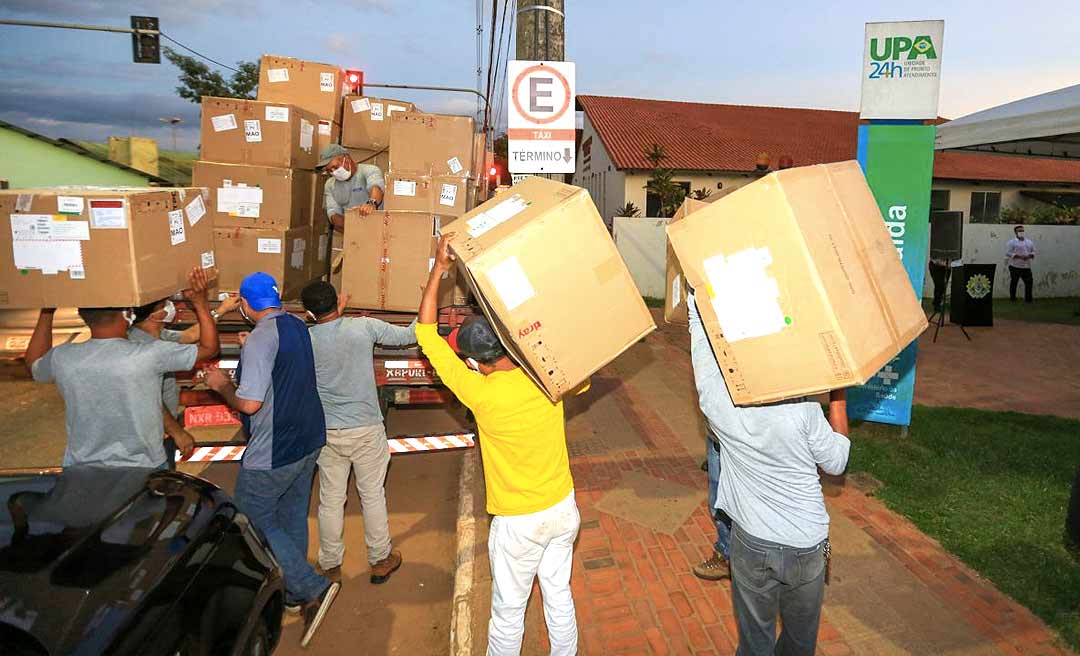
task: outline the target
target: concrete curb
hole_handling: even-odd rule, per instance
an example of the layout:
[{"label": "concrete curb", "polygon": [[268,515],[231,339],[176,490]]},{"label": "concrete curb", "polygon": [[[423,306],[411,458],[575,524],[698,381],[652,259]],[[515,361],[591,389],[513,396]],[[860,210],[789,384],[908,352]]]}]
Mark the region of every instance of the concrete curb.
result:
[{"label": "concrete curb", "polygon": [[474,557],[476,536],[474,502],[472,489],[476,471],[478,454],[475,449],[469,449],[465,455],[459,480],[459,499],[456,531],[457,543],[454,568],[453,602],[450,632],[450,656],[472,656],[472,622],[470,600],[474,578]]}]

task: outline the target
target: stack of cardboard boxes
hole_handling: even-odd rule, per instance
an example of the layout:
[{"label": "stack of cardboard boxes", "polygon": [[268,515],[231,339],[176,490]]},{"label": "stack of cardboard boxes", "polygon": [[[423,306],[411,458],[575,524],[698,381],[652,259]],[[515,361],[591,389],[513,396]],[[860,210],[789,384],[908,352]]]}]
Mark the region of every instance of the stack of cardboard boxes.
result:
[{"label": "stack of cardboard boxes", "polygon": [[317,187],[314,169],[317,159],[316,127],[318,119],[312,112],[287,103],[204,97],[202,101],[201,159],[193,168],[193,184],[210,190],[207,209],[212,219],[220,272],[219,287],[224,290],[236,290],[244,276],[255,271],[265,271],[278,280],[283,298],[293,300],[309,280],[318,274],[319,246],[327,238],[313,229]]}]

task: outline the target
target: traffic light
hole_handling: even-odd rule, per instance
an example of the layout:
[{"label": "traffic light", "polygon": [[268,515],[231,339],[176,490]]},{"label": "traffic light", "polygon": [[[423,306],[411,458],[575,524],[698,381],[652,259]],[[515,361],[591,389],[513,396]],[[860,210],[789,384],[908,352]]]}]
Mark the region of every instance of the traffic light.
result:
[{"label": "traffic light", "polygon": [[132,32],[133,58],[134,63],[149,63],[160,64],[160,52],[159,21],[158,17],[130,16],[131,28],[138,30],[150,30],[154,33]]},{"label": "traffic light", "polygon": [[363,81],[363,75],[362,71],[356,70],[346,69],[345,74],[345,83],[348,93],[358,95],[362,93]]}]

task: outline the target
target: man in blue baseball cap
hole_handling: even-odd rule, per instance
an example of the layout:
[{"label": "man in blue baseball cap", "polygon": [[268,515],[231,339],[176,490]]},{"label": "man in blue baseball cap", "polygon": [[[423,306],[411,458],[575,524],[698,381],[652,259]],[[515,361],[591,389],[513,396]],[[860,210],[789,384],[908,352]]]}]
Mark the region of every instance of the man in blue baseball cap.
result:
[{"label": "man in blue baseball cap", "polygon": [[236,375],[238,386],[219,368],[207,372],[206,384],[223,397],[228,405],[239,412],[248,440],[236,485],[235,498],[238,506],[264,534],[283,569],[287,608],[301,610],[305,626],[301,644],[306,648],[341,587],[317,573],[307,561],[308,535],[307,517],[315,466],[326,436],[324,412],[317,389],[313,350],[307,326],[301,319],[283,311],[277,284],[269,274],[258,272],[245,276],[240,287],[240,313],[254,328],[244,342]]}]

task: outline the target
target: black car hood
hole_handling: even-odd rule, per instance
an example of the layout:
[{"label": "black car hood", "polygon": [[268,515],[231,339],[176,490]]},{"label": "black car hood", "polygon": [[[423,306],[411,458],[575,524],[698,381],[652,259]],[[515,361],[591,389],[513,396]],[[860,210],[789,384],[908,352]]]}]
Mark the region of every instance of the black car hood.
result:
[{"label": "black car hood", "polygon": [[6,476],[0,471],[0,621],[33,636],[52,654],[74,641],[91,653],[95,644],[104,648],[157,583],[176,564],[213,515],[213,510],[228,499],[217,487],[205,481],[180,473],[146,469],[73,467],[60,473],[28,476]]}]

